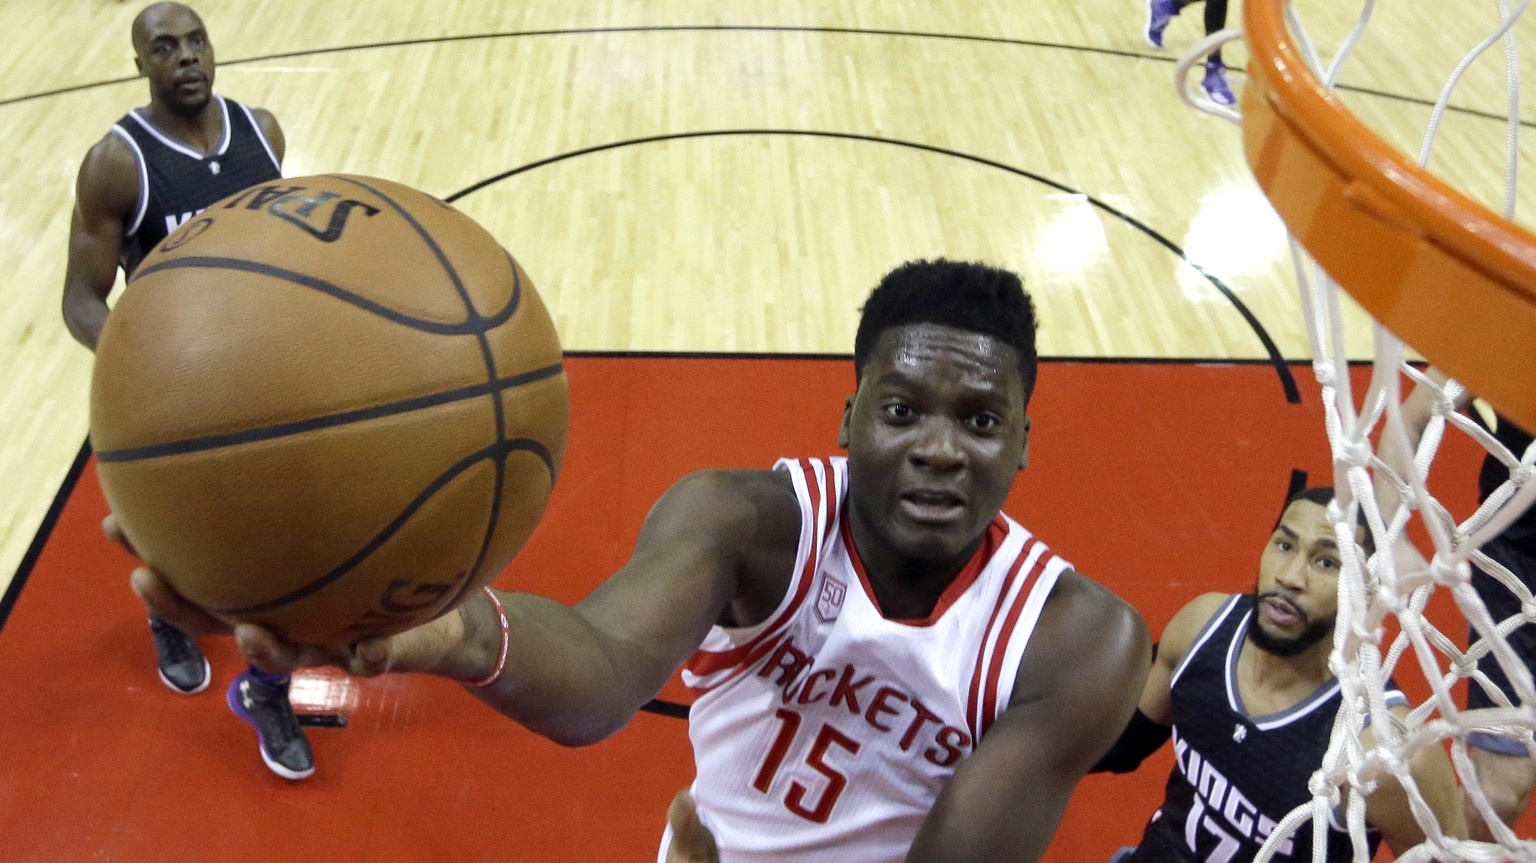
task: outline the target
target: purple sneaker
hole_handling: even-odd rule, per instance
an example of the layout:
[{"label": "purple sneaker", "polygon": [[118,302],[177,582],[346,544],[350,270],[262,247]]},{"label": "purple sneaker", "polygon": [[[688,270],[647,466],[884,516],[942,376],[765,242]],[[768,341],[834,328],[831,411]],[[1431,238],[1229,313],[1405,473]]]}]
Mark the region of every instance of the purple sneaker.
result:
[{"label": "purple sneaker", "polygon": [[286,779],[299,780],[312,775],[315,769],[311,748],[289,702],[287,678],[264,678],[247,669],[233,681],[227,692],[227,701],[232,711],[256,730],[262,759],[271,770]]},{"label": "purple sneaker", "polygon": [[1148,17],[1145,33],[1146,40],[1150,46],[1156,49],[1164,48],[1163,34],[1171,19],[1179,14],[1179,9],[1174,0],[1148,0]]},{"label": "purple sneaker", "polygon": [[1206,66],[1206,72],[1202,84],[1204,90],[1212,101],[1223,106],[1231,106],[1235,103],[1235,99],[1229,87],[1226,77],[1226,68],[1224,64],[1218,61],[1207,61]]}]

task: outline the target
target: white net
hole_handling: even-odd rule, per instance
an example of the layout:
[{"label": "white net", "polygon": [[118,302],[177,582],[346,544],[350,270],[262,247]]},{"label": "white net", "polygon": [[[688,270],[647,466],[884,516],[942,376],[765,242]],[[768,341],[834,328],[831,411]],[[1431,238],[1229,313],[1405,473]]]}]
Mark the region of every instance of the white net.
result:
[{"label": "white net", "polygon": [[[1536,861],[1536,843],[1522,838],[1499,818],[1467,741],[1482,734],[1501,742],[1507,758],[1523,752],[1536,769],[1536,689],[1526,663],[1509,641],[1512,632],[1536,619],[1532,587],[1485,550],[1536,500],[1536,445],[1513,453],[1465,408],[1471,397],[1460,385],[1411,364],[1404,344],[1379,324],[1374,329],[1371,365],[1353,374],[1345,342],[1346,305],[1337,286],[1293,239],[1294,262],[1325,413],[1337,495],[1331,513],[1342,556],[1338,620],[1330,666],[1340,680],[1343,702],[1324,761],[1312,779],[1313,802],[1288,816],[1259,853],[1261,863],[1298,830],[1311,829],[1316,860],[1323,861],[1331,823],[1347,825],[1354,861],[1369,860],[1367,800],[1382,789],[1399,785],[1426,839],[1397,858],[1410,861]],[[1502,45],[1508,105],[1503,216],[1514,218],[1519,131],[1519,58],[1514,26],[1530,0],[1513,7],[1500,0],[1496,27],[1455,66],[1433,107],[1417,158],[1427,166],[1445,113],[1465,72],[1482,54]],[[1448,789],[1420,787],[1431,780],[1414,774],[1415,756],[1430,747],[1447,747],[1465,796],[1469,823],[1487,825],[1481,839],[1460,838],[1459,816],[1442,825],[1431,802]],[[1457,448],[1496,460],[1507,478],[1483,500],[1455,511],[1445,500],[1477,483],[1476,473],[1431,476],[1438,455]],[[1374,4],[1367,1],[1354,27],[1331,58],[1321,58],[1293,10],[1287,10],[1288,29],[1315,76],[1331,89],[1369,23]],[[1190,49],[1175,74],[1181,96],[1193,107],[1241,123],[1238,112],[1211,102],[1189,84],[1189,70],[1217,46],[1243,37],[1235,28],[1215,35]],[[1474,566],[1488,575],[1484,590],[1508,590],[1505,617],[1496,620],[1472,580]],[[1417,698],[1406,713],[1389,711],[1384,696],[1394,679]],[[1357,538],[1357,518],[1367,526],[1378,553],[1368,555]],[[1490,707],[1467,709],[1467,690],[1473,686],[1486,693]],[[1496,687],[1486,673],[1492,663],[1502,670],[1509,689]],[[1532,353],[1532,345],[1490,345],[1490,349]],[[1430,606],[1437,593],[1453,600]]]}]

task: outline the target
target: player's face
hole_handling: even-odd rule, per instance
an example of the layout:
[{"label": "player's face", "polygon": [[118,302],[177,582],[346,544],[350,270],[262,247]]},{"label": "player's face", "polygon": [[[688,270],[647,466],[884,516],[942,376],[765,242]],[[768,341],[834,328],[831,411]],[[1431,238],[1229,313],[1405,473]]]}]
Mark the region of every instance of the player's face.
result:
[{"label": "player's face", "polygon": [[866,361],[860,386],[845,408],[840,443],[849,449],[851,531],[865,565],[900,572],[914,567],[959,565],[975,551],[989,522],[997,515],[1026,456],[1029,425],[1016,352],[1011,346],[990,336],[931,324],[919,324],[886,330]]},{"label": "player's face", "polygon": [[1254,616],[1249,629],[1249,638],[1260,648],[1272,653],[1287,656],[1300,653],[1332,633],[1336,619],[1338,577],[1341,564],[1340,552],[1325,507],[1312,501],[1298,500],[1289,506],[1274,531],[1261,557]]},{"label": "player's face", "polygon": [[136,62],[140,70],[149,80],[153,101],[182,114],[195,114],[203,109],[211,99],[215,68],[214,50],[201,21],[188,10],[172,7],[158,14],[153,14],[146,20],[145,37],[138,47]]}]

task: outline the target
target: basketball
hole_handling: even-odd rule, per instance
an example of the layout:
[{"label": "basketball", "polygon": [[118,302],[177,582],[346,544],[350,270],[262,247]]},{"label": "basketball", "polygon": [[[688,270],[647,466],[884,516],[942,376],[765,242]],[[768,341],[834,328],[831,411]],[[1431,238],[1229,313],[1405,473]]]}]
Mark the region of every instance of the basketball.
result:
[{"label": "basketball", "polygon": [[529,538],[545,509],[562,462],[568,425],[568,395],[558,334],[528,275],[483,227],[441,200],[393,182],[360,176],[324,175],[275,181],[232,195],[187,220],[144,259],[109,316],[98,347],[91,388],[90,435],[106,500],[138,554],[184,596],[224,620],[260,623],[297,642],[339,645],[404,630],[443,613],[498,576]]}]

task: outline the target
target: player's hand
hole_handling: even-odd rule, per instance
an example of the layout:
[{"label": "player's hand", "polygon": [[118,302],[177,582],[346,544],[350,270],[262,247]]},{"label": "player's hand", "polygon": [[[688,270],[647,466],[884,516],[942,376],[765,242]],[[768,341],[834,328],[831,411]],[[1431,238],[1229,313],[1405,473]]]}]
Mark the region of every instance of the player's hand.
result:
[{"label": "player's hand", "polygon": [[466,631],[462,607],[429,622],[392,636],[370,639],[343,647],[306,645],[287,640],[271,630],[258,625],[243,623],[234,628],[237,645],[247,660],[266,673],[289,673],[302,668],[329,665],[338,667],[355,676],[371,677],[391,672],[427,672],[463,677],[453,671]]},{"label": "player's hand", "polygon": [[[464,639],[465,628],[461,609],[420,626],[391,637],[366,640],[349,646],[315,646],[289,641],[267,628],[247,623],[233,625],[214,616],[185,598],[148,566],[139,566],[130,574],[131,587],[152,614],[193,635],[234,635],[244,657],[264,673],[283,674],[303,668],[332,665],[358,676],[374,676],[393,671],[439,672],[452,667],[451,659]],[[134,557],[139,556],[111,514],[102,523],[106,536]]]},{"label": "player's hand", "polygon": [[695,803],[687,788],[678,793],[670,805],[667,816],[673,835],[666,857],[666,863],[719,863],[719,853],[713,836],[700,820]]}]

